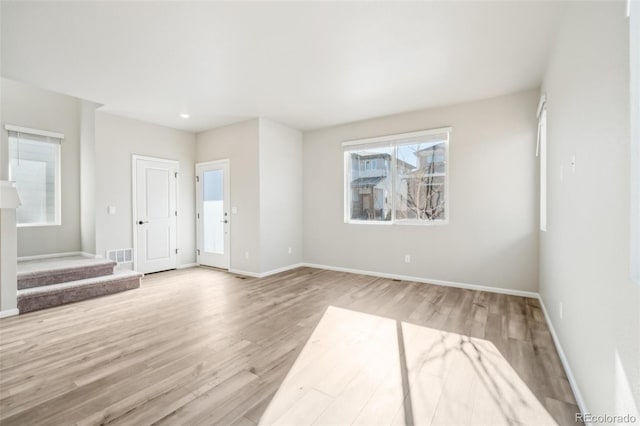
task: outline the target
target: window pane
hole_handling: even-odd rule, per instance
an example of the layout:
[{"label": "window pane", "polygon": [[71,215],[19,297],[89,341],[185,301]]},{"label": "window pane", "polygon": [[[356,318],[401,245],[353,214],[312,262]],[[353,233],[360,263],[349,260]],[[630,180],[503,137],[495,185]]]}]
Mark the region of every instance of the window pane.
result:
[{"label": "window pane", "polygon": [[208,253],[224,254],[224,219],[223,174],[223,170],[211,170],[204,172],[203,181],[203,227],[204,251]]},{"label": "window pane", "polygon": [[348,152],[349,166],[349,219],[356,220],[391,221],[391,188],[392,184],[391,169],[392,154],[393,150],[391,147],[380,147]]},{"label": "window pane", "polygon": [[542,231],[546,231],[547,225],[547,219],[546,215],[547,211],[547,162],[546,153],[547,149],[546,110],[544,107],[539,118],[539,133],[540,155],[540,228]]},{"label": "window pane", "polygon": [[54,224],[58,222],[57,213],[57,173],[59,144],[44,142],[15,137],[9,137],[9,148],[10,166],[9,171],[11,180],[16,182],[16,188],[22,204],[16,211],[18,224]]},{"label": "window pane", "polygon": [[428,141],[417,143],[397,145],[396,173],[395,210],[396,220],[446,220],[446,179],[447,165],[446,161],[447,155],[447,136],[432,138]]}]

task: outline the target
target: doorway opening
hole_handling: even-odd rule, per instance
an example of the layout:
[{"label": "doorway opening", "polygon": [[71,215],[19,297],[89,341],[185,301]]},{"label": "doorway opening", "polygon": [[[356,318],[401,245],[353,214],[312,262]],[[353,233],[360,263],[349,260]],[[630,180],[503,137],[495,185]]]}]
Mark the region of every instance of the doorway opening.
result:
[{"label": "doorway opening", "polygon": [[196,209],[197,231],[197,264],[228,270],[230,266],[230,198],[229,159],[196,164],[196,190],[197,204]]}]

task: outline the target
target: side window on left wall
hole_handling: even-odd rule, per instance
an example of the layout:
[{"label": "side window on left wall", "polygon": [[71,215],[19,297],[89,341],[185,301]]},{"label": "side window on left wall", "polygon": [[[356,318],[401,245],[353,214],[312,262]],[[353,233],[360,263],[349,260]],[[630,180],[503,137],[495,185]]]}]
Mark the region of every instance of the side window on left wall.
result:
[{"label": "side window on left wall", "polygon": [[540,199],[539,203],[540,209],[540,231],[547,231],[547,120],[546,97],[544,94],[540,101],[538,111],[538,132],[537,155],[539,156],[540,166]]},{"label": "side window on left wall", "polygon": [[33,133],[22,131],[9,130],[9,180],[14,181],[22,205],[16,210],[17,222],[18,226],[38,226],[57,225],[61,224],[60,205],[60,152],[62,136],[48,132],[33,130]]}]

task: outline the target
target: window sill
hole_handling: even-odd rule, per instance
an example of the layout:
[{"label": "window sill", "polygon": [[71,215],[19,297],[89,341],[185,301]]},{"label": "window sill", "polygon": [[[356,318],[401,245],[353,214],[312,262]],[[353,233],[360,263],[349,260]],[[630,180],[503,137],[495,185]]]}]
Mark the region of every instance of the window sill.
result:
[{"label": "window sill", "polygon": [[450,221],[446,220],[426,221],[414,221],[408,220],[404,221],[400,220],[393,223],[393,224],[403,226],[439,226],[448,225]]},{"label": "window sill", "polygon": [[390,221],[379,221],[369,220],[371,221],[363,220],[349,220],[345,221],[346,224],[363,225],[377,225],[388,226],[394,224]]},{"label": "window sill", "polygon": [[348,220],[344,222],[349,225],[376,225],[389,226],[393,225],[406,226],[441,226],[450,224],[448,220],[428,221],[409,221],[411,220],[403,221],[375,221],[353,220]]},{"label": "window sill", "polygon": [[38,223],[36,224],[16,224],[17,228],[33,228],[46,227],[50,227],[61,226],[61,223],[53,223],[47,224],[49,223],[44,223],[42,224]]}]

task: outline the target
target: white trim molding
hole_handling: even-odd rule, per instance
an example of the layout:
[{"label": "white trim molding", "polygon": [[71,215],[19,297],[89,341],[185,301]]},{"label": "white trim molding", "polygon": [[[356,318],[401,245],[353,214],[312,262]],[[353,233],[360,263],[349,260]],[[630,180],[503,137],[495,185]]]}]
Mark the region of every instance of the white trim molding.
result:
[{"label": "white trim molding", "polygon": [[302,262],[262,273],[251,272],[233,269],[229,269],[230,273],[256,278],[262,278],[301,267],[305,267],[364,275],[385,278],[429,284],[473,290],[538,299],[539,297],[538,293],[529,291],[509,289],[465,283],[433,279],[402,275],[340,267],[310,263]]},{"label": "white trim molding", "polygon": [[536,117],[538,117],[539,118],[543,109],[544,107],[545,109],[547,99],[546,97],[546,93],[542,93],[540,98],[539,100],[539,104],[538,104]]},{"label": "white trim molding", "polygon": [[310,265],[303,263],[297,263],[261,273],[258,273],[233,269],[229,269],[228,272],[234,274],[246,276],[254,278],[263,278],[302,267]]},{"label": "white trim molding", "polygon": [[303,263],[296,263],[298,264],[294,264],[283,267],[268,271],[258,274],[260,278],[266,277],[280,273],[288,271],[299,268],[305,266]]},{"label": "white trim molding", "polygon": [[426,278],[386,273],[331,266],[309,263],[302,263],[298,266],[303,266],[320,269],[364,275],[415,282],[450,287],[489,292],[531,298],[539,298],[538,293],[534,292],[519,290],[509,289],[465,283]]},{"label": "white trim molding", "polygon": [[65,135],[62,133],[42,130],[29,128],[25,127],[6,124],[5,126],[5,130],[19,133],[23,133],[40,136],[55,138],[60,139],[64,139]]},{"label": "white trim molding", "polygon": [[258,273],[240,270],[234,269],[229,269],[228,272],[232,274],[238,275],[255,278],[260,278],[259,274]]},{"label": "white trim molding", "polygon": [[580,412],[585,413],[589,413],[577,383],[573,374],[568,360],[565,354],[550,317],[549,316],[542,297],[538,294],[538,296],[545,319],[555,345],[555,347],[564,369],[571,388],[575,397]]},{"label": "white trim molding", "polygon": [[81,256],[89,258],[97,258],[98,256],[91,254],[79,251],[75,251],[71,252],[67,252],[46,254],[39,255],[17,257],[18,262],[24,261],[44,259],[63,257],[76,256]]},{"label": "white trim molding", "polygon": [[176,269],[180,270],[181,269],[185,269],[200,266],[196,263],[188,263],[184,264],[180,264]]},{"label": "white trim molding", "polygon": [[366,144],[384,143],[384,142],[414,138],[443,133],[451,133],[453,127],[441,127],[443,128],[438,128],[405,133],[395,134],[356,140],[346,141],[342,143],[342,147],[356,146]]},{"label": "white trim molding", "polygon": [[15,308],[14,309],[10,309],[2,311],[0,311],[0,319],[18,315],[19,313],[19,309]]}]

